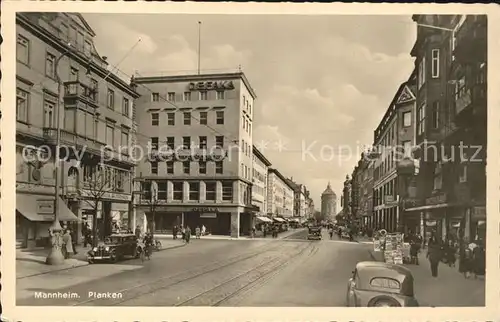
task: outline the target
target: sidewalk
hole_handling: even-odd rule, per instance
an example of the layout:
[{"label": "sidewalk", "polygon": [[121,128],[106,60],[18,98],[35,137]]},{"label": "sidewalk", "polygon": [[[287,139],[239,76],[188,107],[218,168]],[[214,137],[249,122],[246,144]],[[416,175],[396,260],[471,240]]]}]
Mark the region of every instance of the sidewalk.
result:
[{"label": "sidewalk", "polygon": [[[465,279],[463,275],[458,272],[458,261],[456,267],[450,267],[442,263],[439,264],[438,273],[438,278],[433,278],[430,271],[430,263],[426,257],[427,251],[423,250],[419,255],[419,261],[420,265],[411,265],[405,264],[403,265],[411,270],[414,278],[414,287],[415,295],[421,306],[432,307],[449,307],[453,306],[458,307],[485,306],[485,281],[484,277],[473,278]],[[379,261],[383,261],[383,256],[382,252],[374,252],[372,248],[369,253],[373,259]]]},{"label": "sidewalk", "polygon": [[[205,239],[212,240],[234,240],[238,241],[251,240],[278,240],[287,238],[293,235],[301,232],[307,230],[304,228],[300,228],[296,229],[290,229],[287,231],[279,233],[277,238],[273,239],[269,233],[264,239],[262,232],[256,232],[256,237],[253,238],[249,236],[243,236],[236,238],[230,236],[224,235],[211,235],[201,236],[201,240]],[[154,236],[159,239],[163,241],[164,239],[168,239],[172,240],[172,234],[159,234],[157,232]],[[190,238],[195,239],[194,234]],[[178,240],[181,240],[180,234],[178,238]]]},{"label": "sidewalk", "polygon": [[[16,279],[18,279],[60,271],[88,265],[86,253],[90,250],[90,246],[83,248],[83,246],[77,246],[77,254],[68,259],[61,265],[54,266],[45,264],[45,260],[50,250],[45,248],[38,248],[26,250],[27,249],[16,249]],[[185,245],[181,240],[168,240],[160,237],[160,240],[162,244],[162,250],[180,247]]]}]

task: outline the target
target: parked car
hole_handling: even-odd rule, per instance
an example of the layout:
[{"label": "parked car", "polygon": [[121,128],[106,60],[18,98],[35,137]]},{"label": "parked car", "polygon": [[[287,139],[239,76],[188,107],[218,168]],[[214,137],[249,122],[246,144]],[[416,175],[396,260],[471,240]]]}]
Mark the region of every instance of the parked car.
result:
[{"label": "parked car", "polygon": [[116,262],[128,256],[136,259],[139,255],[137,247],[138,243],[137,238],[134,234],[113,234],[105,239],[104,243],[97,246],[93,248],[88,252],[87,257],[88,262],[92,264],[98,261],[105,261]]},{"label": "parked car", "polygon": [[308,228],[308,232],[307,239],[310,240],[321,240],[322,238],[321,230],[321,226],[312,226]]},{"label": "parked car", "polygon": [[349,279],[347,287],[346,304],[349,307],[415,307],[420,306],[414,296],[414,279],[410,270],[401,265],[392,264],[380,262],[365,261],[357,264],[351,278]]}]

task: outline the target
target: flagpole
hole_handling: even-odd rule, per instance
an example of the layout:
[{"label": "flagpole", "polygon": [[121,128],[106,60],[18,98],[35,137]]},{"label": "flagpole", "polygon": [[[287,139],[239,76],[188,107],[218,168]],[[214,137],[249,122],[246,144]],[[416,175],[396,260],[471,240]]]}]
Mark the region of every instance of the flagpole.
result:
[{"label": "flagpole", "polygon": [[201,21],[198,21],[198,55],[198,75],[200,75],[200,67],[201,49]]}]

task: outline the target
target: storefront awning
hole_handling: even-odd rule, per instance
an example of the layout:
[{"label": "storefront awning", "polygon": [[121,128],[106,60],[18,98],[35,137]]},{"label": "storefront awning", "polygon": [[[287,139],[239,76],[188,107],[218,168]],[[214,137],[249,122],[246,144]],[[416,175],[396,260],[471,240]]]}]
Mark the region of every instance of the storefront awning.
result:
[{"label": "storefront awning", "polygon": [[273,220],[280,222],[285,222],[285,220],[281,218],[277,217],[274,217]]},{"label": "storefront awning", "polygon": [[[45,196],[21,194],[16,194],[16,211],[18,212],[26,218],[31,221],[45,222],[54,220],[53,210],[54,198],[53,196]],[[58,219],[61,221],[78,221],[78,217],[67,207],[64,201],[60,197]]]},{"label": "storefront awning", "polygon": [[442,203],[440,204],[432,205],[422,206],[411,208],[405,209],[405,211],[410,212],[417,211],[421,211],[435,209],[444,208],[452,206],[451,204],[446,203]]},{"label": "storefront awning", "polygon": [[257,216],[256,218],[261,221],[264,222],[271,222],[273,221],[269,219],[269,218],[261,216]]}]

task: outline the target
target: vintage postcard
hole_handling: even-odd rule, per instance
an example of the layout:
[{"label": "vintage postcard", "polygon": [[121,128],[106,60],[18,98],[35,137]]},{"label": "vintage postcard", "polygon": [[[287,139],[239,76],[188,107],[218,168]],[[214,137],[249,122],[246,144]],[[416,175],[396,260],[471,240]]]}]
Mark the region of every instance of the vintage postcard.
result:
[{"label": "vintage postcard", "polygon": [[71,321],[312,320],[325,321],[440,320],[499,320],[499,122],[498,75],[499,61],[499,9],[488,5],[294,4],[40,2],[2,1],[2,6],[1,233],[2,320],[9,321]]}]

